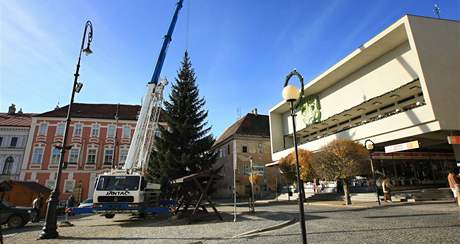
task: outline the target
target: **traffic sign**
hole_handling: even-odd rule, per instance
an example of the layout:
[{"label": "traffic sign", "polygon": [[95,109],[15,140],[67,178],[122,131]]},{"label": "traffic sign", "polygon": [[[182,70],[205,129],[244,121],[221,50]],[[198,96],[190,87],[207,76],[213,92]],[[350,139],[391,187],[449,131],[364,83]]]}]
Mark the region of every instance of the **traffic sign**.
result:
[{"label": "traffic sign", "polygon": [[417,140],[415,141],[414,141],[398,144],[387,146],[385,148],[385,153],[389,153],[408,150],[419,148],[419,144]]}]

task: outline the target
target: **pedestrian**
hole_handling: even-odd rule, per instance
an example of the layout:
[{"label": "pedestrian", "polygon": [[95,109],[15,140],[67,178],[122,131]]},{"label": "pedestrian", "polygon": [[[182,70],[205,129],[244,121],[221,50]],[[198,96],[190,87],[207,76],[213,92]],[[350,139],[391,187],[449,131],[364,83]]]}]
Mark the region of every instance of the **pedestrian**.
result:
[{"label": "pedestrian", "polygon": [[318,181],[315,177],[313,180],[313,188],[314,194],[318,193]]},{"label": "pedestrian", "polygon": [[66,207],[69,208],[75,207],[75,200],[73,195],[70,195],[68,199],[67,198]]},{"label": "pedestrian", "polygon": [[336,184],[337,190],[336,190],[338,194],[343,195],[344,191],[343,193],[343,184],[342,179],[337,179]]},{"label": "pedestrian", "polygon": [[32,219],[32,222],[39,222],[40,218],[40,216],[43,200],[43,196],[40,192],[37,197],[34,200],[32,204],[33,209],[34,213],[34,215]]},{"label": "pedestrian", "polygon": [[65,211],[66,216],[68,216],[72,215],[72,208],[75,207],[75,199],[73,195],[70,195],[67,200],[66,202],[66,206]]},{"label": "pedestrian", "polygon": [[320,192],[323,192],[325,189],[325,179],[323,178],[320,182],[320,187],[321,185]]},{"label": "pedestrian", "polygon": [[448,179],[449,186],[453,194],[455,201],[456,203],[458,199],[458,194],[459,188],[458,183],[459,185],[459,180],[458,169],[451,169],[453,170],[449,170]]},{"label": "pedestrian", "polygon": [[391,183],[389,178],[385,176],[384,177],[382,182],[382,186],[384,195],[384,202],[390,201],[391,202],[392,202],[391,197],[391,188],[393,187]]}]

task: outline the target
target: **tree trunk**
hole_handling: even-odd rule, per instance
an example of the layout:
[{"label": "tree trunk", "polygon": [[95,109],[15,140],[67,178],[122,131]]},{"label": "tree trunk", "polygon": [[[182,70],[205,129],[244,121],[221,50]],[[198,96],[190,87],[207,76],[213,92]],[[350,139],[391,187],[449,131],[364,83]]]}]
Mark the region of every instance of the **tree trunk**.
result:
[{"label": "tree trunk", "polygon": [[348,179],[344,179],[342,180],[343,182],[344,198],[346,205],[351,205],[351,198],[349,190],[349,183]]}]

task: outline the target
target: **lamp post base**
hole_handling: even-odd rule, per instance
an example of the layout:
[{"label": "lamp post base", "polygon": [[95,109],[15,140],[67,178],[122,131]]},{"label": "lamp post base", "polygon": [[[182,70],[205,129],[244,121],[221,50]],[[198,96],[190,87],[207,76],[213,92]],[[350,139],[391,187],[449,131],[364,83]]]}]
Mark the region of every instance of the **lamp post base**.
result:
[{"label": "lamp post base", "polygon": [[38,239],[55,239],[59,237],[59,236],[58,232],[54,230],[55,231],[50,230],[46,230],[46,227],[44,227]]},{"label": "lamp post base", "polygon": [[[48,203],[44,226],[40,234],[39,239],[51,239],[58,238],[59,235],[57,231],[57,216],[56,212],[58,204],[59,194],[55,189],[51,194]],[[60,177],[58,172],[58,174],[58,180]]]}]

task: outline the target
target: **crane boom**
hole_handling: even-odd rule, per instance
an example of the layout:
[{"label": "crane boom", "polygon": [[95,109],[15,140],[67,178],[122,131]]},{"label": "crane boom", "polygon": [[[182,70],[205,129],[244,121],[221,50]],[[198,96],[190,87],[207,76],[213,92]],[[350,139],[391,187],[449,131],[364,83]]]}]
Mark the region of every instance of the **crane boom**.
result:
[{"label": "crane boom", "polygon": [[158,82],[166,55],[167,50],[169,45],[172,40],[172,36],[177,20],[180,9],[182,8],[183,0],[179,0],[167,33],[164,38],[163,44],[151,80],[148,84],[148,88],[143,102],[134,133],[123,169],[132,171],[137,170],[145,170],[153,144],[155,136],[155,132],[158,127],[159,118],[161,111],[161,107],[163,99],[163,92],[164,88],[167,84],[168,81]]},{"label": "crane boom", "polygon": [[147,85],[147,91],[144,98],[134,133],[128,152],[127,158],[123,166],[123,170],[113,170],[109,173],[107,172],[98,176],[93,196],[93,212],[102,214],[107,218],[112,218],[117,213],[134,213],[141,214],[152,213],[156,211],[161,211],[156,209],[161,208],[159,199],[160,193],[160,185],[150,181],[145,174],[146,168],[148,164],[149,156],[152,150],[155,138],[155,132],[158,127],[159,120],[163,98],[163,91],[168,82],[165,80],[159,82],[160,73],[164,62],[168,46],[172,39],[172,35],[183,0],[179,0],[172,20],[162,46],[151,81]]},{"label": "crane boom", "polygon": [[169,44],[172,40],[172,36],[177,20],[180,9],[182,8],[183,0],[179,0],[174,14],[167,33],[164,37],[164,41],[156,64],[155,69],[150,82],[151,83],[157,84],[159,79],[162,68],[166,55],[166,54]]}]

